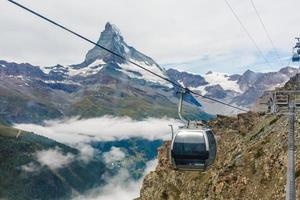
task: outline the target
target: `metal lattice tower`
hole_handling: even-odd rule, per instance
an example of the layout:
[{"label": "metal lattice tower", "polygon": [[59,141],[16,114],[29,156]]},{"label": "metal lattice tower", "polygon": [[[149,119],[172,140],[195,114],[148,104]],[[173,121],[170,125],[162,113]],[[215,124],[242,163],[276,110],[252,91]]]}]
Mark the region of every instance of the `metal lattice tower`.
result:
[{"label": "metal lattice tower", "polygon": [[284,90],[276,89],[273,91],[268,91],[265,93],[271,95],[268,104],[267,102],[268,107],[268,111],[272,114],[276,114],[285,115],[288,117],[288,152],[287,150],[288,156],[287,168],[286,193],[286,200],[296,200],[295,165],[296,158],[295,160],[295,151],[296,153],[295,144],[295,123],[296,119],[297,111],[300,107],[300,90]]},{"label": "metal lattice tower", "polygon": [[295,134],[294,136],[295,128],[295,101],[291,99],[289,103],[289,122],[288,141],[288,159],[287,174],[286,193],[286,200],[295,200],[296,198],[296,193],[295,174]]}]

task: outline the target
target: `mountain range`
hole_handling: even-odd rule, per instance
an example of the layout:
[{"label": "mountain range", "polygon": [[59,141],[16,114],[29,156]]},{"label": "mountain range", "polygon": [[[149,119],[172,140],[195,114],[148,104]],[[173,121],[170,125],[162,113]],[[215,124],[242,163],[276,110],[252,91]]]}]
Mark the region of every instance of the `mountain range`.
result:
[{"label": "mountain range", "polygon": [[[201,199],[214,200],[241,199],[282,200],[287,196],[286,186],[287,178],[288,148],[287,142],[288,122],[288,117],[284,115],[270,115],[263,113],[249,112],[239,114],[233,117],[225,116],[219,116],[209,122],[209,126],[213,129],[218,143],[217,157],[214,164],[205,173],[193,171],[182,171],[174,170],[171,164],[169,155],[170,145],[170,141],[166,141],[158,150],[158,164],[155,171],[151,172],[145,177],[138,200],[175,199]],[[300,88],[300,76],[298,73],[288,81],[281,89],[286,90],[295,90]],[[300,190],[300,165],[299,158],[300,154],[298,150],[295,153],[296,160],[295,167],[296,191]],[[299,126],[295,126],[295,131],[297,134],[300,130]],[[298,191],[295,199],[299,199],[300,195]]]},{"label": "mountain range", "polygon": [[[19,64],[12,62],[0,61],[0,75],[1,79],[0,92],[0,120],[9,123],[21,123],[25,122],[40,123],[45,120],[50,119],[74,116],[79,116],[83,118],[99,117],[105,115],[124,116],[128,116],[135,119],[140,119],[150,117],[161,117],[165,116],[175,118],[177,117],[178,89],[171,84],[145,71],[140,69],[117,56],[113,55],[96,46],[88,51],[83,63],[65,66],[59,64],[52,67],[36,66],[26,63]],[[129,60],[136,63],[158,74],[163,77],[168,77],[164,69],[157,64],[154,60],[138,51],[126,43],[118,30],[114,25],[107,23],[98,41],[99,44],[115,52]],[[186,110],[188,115],[195,118],[200,117],[205,119],[211,117],[199,110],[200,104],[191,96],[184,98],[188,104]]]},{"label": "mountain range", "polygon": [[[0,149],[1,167],[0,178],[0,198],[13,199],[29,199],[33,197],[37,199],[70,199],[74,193],[83,194],[89,190],[105,184],[105,180],[101,175],[116,175],[119,169],[123,167],[129,170],[130,177],[137,179],[141,177],[147,161],[155,159],[157,147],[162,144],[162,140],[151,140],[140,138],[133,138],[110,141],[95,141],[85,143],[98,152],[88,164],[79,159],[81,151],[75,146],[70,146],[36,134],[25,132],[12,128],[12,124],[26,123],[45,125],[47,120],[55,120],[76,117],[80,119],[94,118],[106,115],[129,117],[136,120],[167,117],[177,119],[178,90],[175,86],[133,65],[117,56],[111,54],[96,46],[87,52],[84,60],[79,64],[47,66],[37,66],[27,63],[17,63],[0,60],[0,125]],[[128,60],[136,63],[164,77],[172,80],[184,86],[201,93],[202,95],[249,108],[253,105],[257,97],[261,95],[264,90],[282,85],[291,77],[299,72],[297,68],[287,67],[277,72],[263,73],[257,73],[249,70],[241,75],[237,74],[231,75],[214,72],[209,72],[204,75],[199,75],[172,69],[166,70],[149,57],[127,44],[116,26],[107,23],[97,43],[117,53]],[[185,99],[184,114],[190,118],[194,118],[207,120],[212,118],[213,111],[226,109],[221,105],[210,102],[189,95]],[[37,152],[57,154],[65,161],[71,159],[71,163],[56,170],[38,161]],[[125,156],[124,160],[106,164],[104,154],[113,150],[117,147]],[[32,166],[38,166],[39,170],[31,171]],[[46,195],[44,191],[46,187],[49,191]],[[54,192],[59,188],[59,193]],[[201,104],[204,111],[200,108]]]},{"label": "mountain range", "polygon": [[[87,53],[83,63],[70,65],[40,66],[35,66],[28,63],[17,63],[0,60],[0,155],[1,161],[0,184],[0,199],[68,199],[85,194],[94,189],[100,189],[110,183],[110,178],[117,177],[125,170],[127,174],[124,182],[131,180],[136,183],[143,174],[147,163],[156,157],[156,148],[162,144],[162,139],[145,139],[141,137],[107,140],[103,141],[94,139],[90,136],[84,136],[91,139],[79,144],[60,143],[52,137],[47,138],[39,135],[39,129],[34,133],[12,128],[17,124],[37,124],[46,126],[48,120],[56,120],[68,118],[86,119],[108,115],[116,117],[125,116],[135,120],[166,117],[177,118],[178,89],[171,84],[137,68],[125,61],[104,51],[98,47],[94,47]],[[98,43],[118,53],[127,59],[151,70],[163,77],[168,77],[165,70],[157,64],[154,60],[131,47],[125,42],[119,31],[114,25],[107,23],[104,30],[101,34]],[[192,118],[210,119],[212,116],[201,111],[197,100],[191,96],[186,96],[185,114]],[[99,126],[99,135],[103,127]],[[84,133],[78,132],[79,137]],[[54,133],[59,135],[60,131]]]},{"label": "mountain range", "polygon": [[[177,70],[175,69],[168,69],[167,74],[175,80],[182,84],[185,87],[187,87],[199,92],[200,93],[205,96],[213,98],[232,104],[242,107],[246,108],[250,108],[255,105],[258,98],[263,95],[264,91],[273,89],[277,87],[283,86],[289,79],[299,73],[300,69],[298,68],[288,66],[283,68],[276,72],[269,72],[265,73],[259,72],[254,72],[250,70],[245,71],[243,74],[235,74],[231,75],[229,74],[209,71],[204,75],[195,74]],[[206,104],[208,109],[204,106],[204,110],[210,113],[213,113],[220,110],[219,106],[213,108]]]},{"label": "mountain range", "polygon": [[[135,66],[123,59],[95,46],[87,52],[84,61],[78,64],[48,66],[36,66],[26,63],[19,64],[0,60],[0,75],[1,79],[0,92],[0,120],[10,122],[29,122],[40,123],[44,120],[69,116],[79,116],[83,118],[98,117],[106,114],[120,116],[129,116],[136,119],[165,116],[177,118],[176,106],[178,99],[177,88],[171,84]],[[256,100],[265,91],[282,85],[298,72],[299,68],[287,67],[283,68],[276,72],[261,73],[248,70],[242,74],[229,74],[208,71],[205,75],[195,74],[174,69],[165,70],[152,59],[127,44],[116,26],[107,22],[104,30],[101,34],[97,43],[115,52],[130,61],[138,64],[154,72],[163,77],[168,78],[205,96],[213,98],[245,108],[250,108],[254,105]],[[186,99],[189,104],[185,112],[193,118],[200,117],[208,120],[209,116],[203,113],[199,114],[200,109],[195,108],[200,105],[194,97],[190,96]],[[204,110],[212,114],[218,114],[214,111],[220,111],[224,110],[225,114],[230,112],[222,105],[207,102],[202,99],[198,99],[203,105]]]}]

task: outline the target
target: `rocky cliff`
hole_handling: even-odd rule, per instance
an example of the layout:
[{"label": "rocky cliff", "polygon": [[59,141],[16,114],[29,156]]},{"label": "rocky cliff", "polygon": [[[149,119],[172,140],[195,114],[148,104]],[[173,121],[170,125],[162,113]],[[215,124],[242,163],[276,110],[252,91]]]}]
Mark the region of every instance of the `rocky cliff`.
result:
[{"label": "rocky cliff", "polygon": [[[209,124],[214,130],[218,143],[218,151],[217,158],[213,166],[206,173],[176,171],[172,169],[168,158],[169,141],[159,148],[158,153],[158,165],[155,170],[145,177],[140,193],[140,200],[177,200],[182,199],[186,200],[205,199],[252,199],[285,199],[285,193],[286,172],[287,158],[287,137],[288,123],[285,116],[272,116],[250,112],[245,114],[241,114],[236,117],[229,117],[219,116]],[[300,191],[300,163],[297,162],[296,174],[297,180],[297,190]],[[300,128],[298,120],[297,122],[297,133]],[[300,154],[298,151],[297,159],[299,162]],[[299,141],[298,135],[295,139]],[[300,197],[298,192],[298,199]]]}]

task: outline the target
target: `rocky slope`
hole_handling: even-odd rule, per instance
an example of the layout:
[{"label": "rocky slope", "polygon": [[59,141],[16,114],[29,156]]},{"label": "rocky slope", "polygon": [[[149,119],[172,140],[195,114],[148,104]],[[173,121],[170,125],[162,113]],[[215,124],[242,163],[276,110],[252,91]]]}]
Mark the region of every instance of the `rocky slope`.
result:
[{"label": "rocky slope", "polygon": [[[171,200],[218,199],[263,199],[267,200],[272,199],[285,199],[285,193],[286,170],[287,156],[287,121],[285,116],[269,116],[268,115],[251,113],[241,114],[236,117],[226,117],[218,116],[218,118],[210,122],[218,140],[218,154],[215,164],[206,173],[194,172],[182,172],[173,170],[168,159],[168,151],[170,142],[167,142],[160,148],[158,157],[159,163],[155,171],[147,175],[144,180],[140,195],[140,200],[150,200],[167,199]],[[300,153],[297,151],[297,166],[296,170],[297,184],[298,192],[300,188],[300,165],[299,163]],[[297,132],[300,130],[299,121],[297,121]],[[296,140],[300,141],[298,135]],[[299,192],[297,197],[300,198]]]},{"label": "rocky slope", "polygon": [[[215,119],[209,122],[209,126],[214,130],[218,144],[218,149],[217,158],[213,166],[206,173],[200,172],[176,171],[172,169],[169,158],[169,153],[170,141],[166,142],[158,151],[158,164],[155,171],[150,173],[145,177],[141,191],[139,200],[168,200],[177,200],[182,199],[186,200],[203,199],[260,199],[264,200],[275,199],[285,199],[286,170],[287,162],[287,142],[288,122],[286,116],[274,115],[267,115],[263,113],[248,112],[234,117],[219,116]],[[283,89],[288,90],[294,89],[299,89],[300,83],[300,75],[298,74],[293,77],[284,85]],[[300,190],[300,154],[298,150],[296,153],[296,181],[297,191]],[[299,142],[300,120],[296,119],[296,146]],[[296,199],[300,198],[299,191]]]}]

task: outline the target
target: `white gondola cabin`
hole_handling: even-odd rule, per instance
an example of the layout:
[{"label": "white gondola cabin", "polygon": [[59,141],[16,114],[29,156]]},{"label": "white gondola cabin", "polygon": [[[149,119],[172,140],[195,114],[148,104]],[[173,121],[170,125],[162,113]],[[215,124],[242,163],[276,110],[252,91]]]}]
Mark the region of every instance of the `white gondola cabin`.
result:
[{"label": "white gondola cabin", "polygon": [[171,152],[170,150],[171,160],[172,164],[175,169],[188,170],[200,170],[204,171],[212,164],[215,159],[216,155],[216,142],[213,133],[211,129],[203,128],[180,128],[171,143]]},{"label": "white gondola cabin", "polygon": [[194,170],[205,171],[208,167],[212,165],[216,157],[217,147],[216,141],[213,133],[211,129],[205,126],[203,123],[194,121],[191,122],[184,119],[181,114],[182,110],[183,93],[181,93],[179,106],[178,111],[179,116],[181,120],[185,123],[185,126],[179,128],[175,135],[172,137],[172,141],[169,154],[172,165],[174,169],[179,170]]}]

